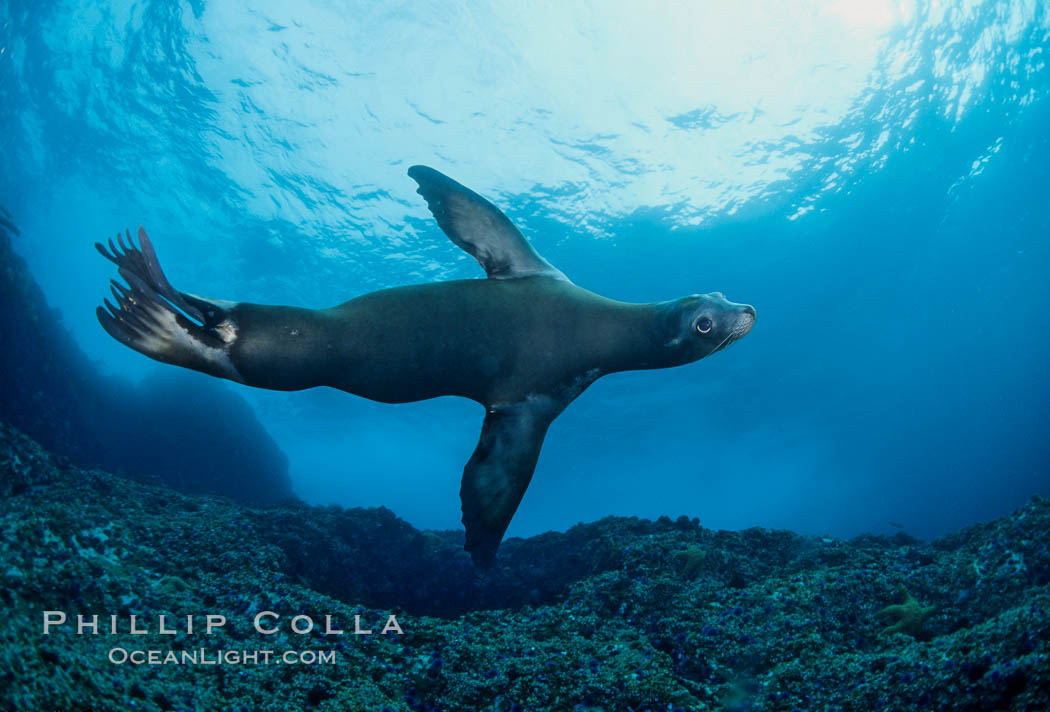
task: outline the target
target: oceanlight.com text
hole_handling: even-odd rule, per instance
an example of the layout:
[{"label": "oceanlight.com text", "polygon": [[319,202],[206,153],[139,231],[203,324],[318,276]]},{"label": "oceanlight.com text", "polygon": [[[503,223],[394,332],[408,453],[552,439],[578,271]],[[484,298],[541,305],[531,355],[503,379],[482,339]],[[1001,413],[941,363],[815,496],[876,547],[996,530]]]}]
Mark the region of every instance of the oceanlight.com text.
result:
[{"label": "oceanlight.com text", "polygon": [[336,650],[287,650],[283,651],[265,650],[211,650],[200,648],[191,650],[129,649],[121,647],[113,647],[108,654],[108,661],[117,665],[311,665],[324,665],[337,664]]}]

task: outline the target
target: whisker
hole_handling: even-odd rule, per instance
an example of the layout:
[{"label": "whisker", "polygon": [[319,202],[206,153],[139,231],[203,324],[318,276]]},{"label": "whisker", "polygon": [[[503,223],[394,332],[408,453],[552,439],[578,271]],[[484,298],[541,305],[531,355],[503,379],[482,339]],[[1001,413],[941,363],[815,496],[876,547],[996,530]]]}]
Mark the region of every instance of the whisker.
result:
[{"label": "whisker", "polygon": [[727,335],[719,345],[711,352],[712,354],[720,350],[732,337],[733,333]]}]

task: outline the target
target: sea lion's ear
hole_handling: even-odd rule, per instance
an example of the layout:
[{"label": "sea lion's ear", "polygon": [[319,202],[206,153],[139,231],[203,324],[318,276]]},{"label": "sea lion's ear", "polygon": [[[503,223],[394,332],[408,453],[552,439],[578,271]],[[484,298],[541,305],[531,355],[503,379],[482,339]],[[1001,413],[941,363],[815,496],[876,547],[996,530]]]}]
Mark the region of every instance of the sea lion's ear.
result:
[{"label": "sea lion's ear", "polygon": [[426,166],[416,165],[408,169],[408,175],[420,185],[417,192],[423,196],[440,227],[453,242],[474,257],[486,272],[489,278],[502,279],[539,275],[565,279],[564,275],[540,256],[519,231],[501,211],[484,198],[440,172]]}]

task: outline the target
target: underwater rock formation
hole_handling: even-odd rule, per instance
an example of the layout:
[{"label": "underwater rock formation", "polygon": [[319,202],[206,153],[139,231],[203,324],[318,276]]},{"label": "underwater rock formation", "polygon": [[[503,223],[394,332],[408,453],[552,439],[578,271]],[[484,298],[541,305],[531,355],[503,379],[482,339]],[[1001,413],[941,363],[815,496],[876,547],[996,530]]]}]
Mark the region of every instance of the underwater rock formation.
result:
[{"label": "underwater rock formation", "polygon": [[4,334],[0,357],[3,388],[0,397],[0,421],[17,427],[54,452],[68,456],[77,464],[158,479],[184,491],[217,493],[254,503],[272,503],[292,496],[286,458],[259,422],[245,400],[225,387],[197,374],[174,373],[151,378],[137,385],[99,373],[63,326],[58,312],[50,308],[23,260],[11,248],[11,235],[18,231],[0,208],[0,334]]},{"label": "underwater rock formation", "polygon": [[[293,502],[260,510],[211,496],[181,494],[160,486],[70,465],[12,428],[0,425],[0,600],[7,611],[0,632],[0,709],[142,710],[531,710],[1045,710],[1050,696],[1050,500],[1037,498],[1012,515],[926,544],[904,534],[841,540],[759,529],[731,532],[706,530],[695,520],[612,518],[524,540],[511,538],[491,575],[476,575],[454,534],[417,531],[387,510],[320,508]],[[110,663],[110,651],[117,649],[217,655],[225,650],[321,651],[335,654],[330,664],[135,665]],[[902,586],[927,606],[938,605],[915,635],[885,633],[878,613]],[[119,617],[118,634],[78,634],[70,623],[42,635],[43,611]],[[228,622],[212,636],[177,623],[175,635],[155,634],[162,613],[170,623],[189,616],[222,615]],[[253,628],[254,615],[273,610],[276,635],[262,635]],[[319,625],[305,635],[293,632],[289,620],[306,614]],[[145,636],[128,634],[131,614],[152,631]],[[404,633],[379,633],[391,614]],[[344,635],[325,635],[324,616],[330,616]],[[354,636],[355,616],[373,634]]]},{"label": "underwater rock formation", "polygon": [[18,234],[17,228],[7,219],[6,211],[0,208],[0,331],[4,336],[0,356],[0,372],[3,380],[0,401],[0,420],[18,427],[55,452],[67,455],[82,463],[98,462],[102,454],[100,444],[91,436],[86,413],[97,408],[101,397],[93,368],[69,334],[61,325],[60,314],[48,306],[42,292],[33,279],[23,259],[12,251],[11,234]]}]

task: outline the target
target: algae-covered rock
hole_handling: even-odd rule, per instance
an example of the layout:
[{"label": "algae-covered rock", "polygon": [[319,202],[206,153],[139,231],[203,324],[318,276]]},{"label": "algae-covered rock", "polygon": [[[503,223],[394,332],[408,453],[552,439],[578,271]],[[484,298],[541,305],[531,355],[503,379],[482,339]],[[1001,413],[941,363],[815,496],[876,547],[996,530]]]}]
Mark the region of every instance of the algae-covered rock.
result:
[{"label": "algae-covered rock", "polygon": [[[220,497],[182,494],[147,481],[77,467],[9,427],[0,425],[0,589],[6,619],[0,631],[0,708],[99,710],[570,710],[1045,709],[1050,695],[1050,595],[1045,577],[1050,502],[1037,498],[1015,514],[927,544],[907,537],[862,537],[847,542],[759,529],[738,532],[710,531],[693,520],[608,518],[561,533],[509,541],[492,574],[478,575],[460,548],[462,532],[419,532],[385,509],[318,508],[294,502],[257,510]],[[902,586],[921,607],[932,607],[915,635],[880,635],[886,624],[878,614]],[[115,649],[209,658],[231,651],[242,657],[222,664],[137,664],[110,661]],[[335,656],[304,665],[251,661],[246,654],[265,650]],[[100,634],[76,633],[75,615],[99,615]],[[70,622],[42,635],[43,611],[63,611]],[[226,619],[211,636],[203,632],[207,614]],[[703,564],[686,571],[683,551]],[[105,632],[111,615],[118,616],[118,633]],[[263,635],[252,624],[261,613],[264,628],[276,631]],[[130,633],[130,615],[149,633]],[[159,633],[161,615],[174,634]],[[382,633],[393,615],[398,630]]]}]

